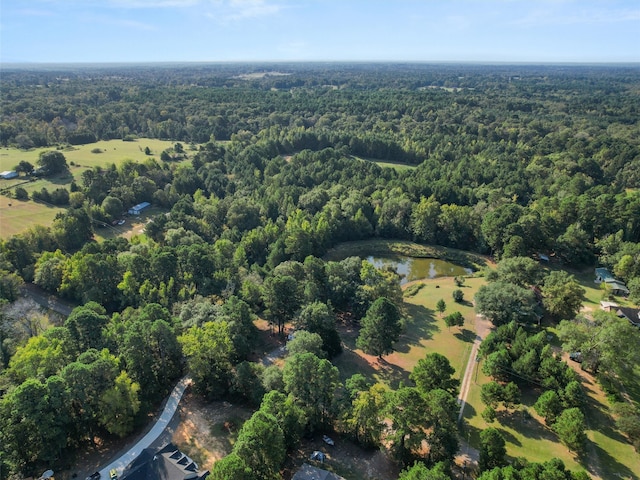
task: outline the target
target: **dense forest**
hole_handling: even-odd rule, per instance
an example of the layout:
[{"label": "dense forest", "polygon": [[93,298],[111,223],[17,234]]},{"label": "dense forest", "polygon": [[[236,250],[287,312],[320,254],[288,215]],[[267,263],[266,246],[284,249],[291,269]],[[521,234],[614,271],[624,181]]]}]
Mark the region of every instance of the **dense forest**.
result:
[{"label": "dense forest", "polygon": [[[0,331],[0,405],[2,472],[33,474],[46,466],[71,461],[68,452],[90,447],[98,438],[129,435],[187,371],[194,380],[194,389],[208,399],[234,398],[258,408],[229,456],[216,464],[212,478],[276,478],[288,450],[305,434],[334,428],[366,447],[387,446],[393,459],[406,469],[401,478],[449,478],[448,465],[458,448],[454,381],[447,375],[428,383],[419,380],[434,361],[447,373],[446,360],[430,357],[411,374],[415,384],[387,392],[356,377],[343,384],[330,360],[342,350],[335,322],[349,321],[362,328],[359,347],[379,356],[389,353],[403,307],[398,276],[355,258],[327,262],[321,257],[337,243],[378,237],[434,244],[490,255],[507,262],[543,254],[567,268],[608,267],[630,289],[629,299],[638,305],[640,296],[640,68],[631,66],[511,66],[392,64],[183,65],[3,68],[0,143],[6,147],[50,147],[41,164],[66,169],[62,146],[94,143],[98,140],[158,138],[175,142],[175,147],[143,162],[126,161],[85,171],[62,202],[69,206],[49,227],[37,226],[0,243],[0,296],[7,305],[18,299],[23,281],[81,305],[64,322],[50,328],[4,311]],[[537,357],[529,377],[559,379],[550,389],[565,399],[575,382],[537,337],[528,338],[516,324],[532,322],[521,308],[502,309],[512,316],[493,320],[498,329],[483,347],[483,355],[517,366],[516,344]],[[282,334],[286,322],[308,332],[283,368],[262,369],[248,359],[256,339],[254,316],[265,318]],[[146,225],[145,236],[94,242],[94,229],[142,201],[164,210]],[[502,269],[479,295],[480,311],[490,312],[493,291],[518,286]],[[554,462],[543,465],[519,465],[523,478],[550,478],[540,471],[555,470],[559,478],[580,478]],[[554,322],[573,320],[578,310],[571,304],[545,303],[545,314]],[[522,283],[548,291],[571,280],[557,275]],[[257,438],[271,449],[268,460],[246,453]],[[515,379],[497,369],[486,371],[504,384]],[[380,166],[376,160],[405,164],[403,169]],[[566,400],[564,410],[579,409],[579,401]],[[489,406],[505,399],[504,391],[488,401]],[[385,418],[392,424],[392,433],[382,431]],[[486,471],[502,464],[487,462]]]}]

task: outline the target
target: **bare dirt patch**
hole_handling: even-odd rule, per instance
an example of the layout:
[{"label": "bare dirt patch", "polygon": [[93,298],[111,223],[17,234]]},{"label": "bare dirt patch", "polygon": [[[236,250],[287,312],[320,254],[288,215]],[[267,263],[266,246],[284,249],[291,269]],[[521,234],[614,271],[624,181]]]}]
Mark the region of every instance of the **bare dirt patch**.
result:
[{"label": "bare dirt patch", "polygon": [[206,402],[199,397],[189,393],[182,400],[180,412],[180,422],[173,435],[171,441],[199,464],[201,468],[211,470],[215,462],[230,453],[238,433],[242,425],[251,415],[252,411],[246,407],[234,405],[226,401]]},{"label": "bare dirt patch", "polygon": [[[364,479],[375,480],[392,480],[398,478],[399,470],[381,450],[366,450],[348,441],[333,436],[336,445],[332,446],[325,445],[320,435],[312,439],[304,440],[296,451],[292,453],[286,463],[283,475],[284,480],[289,480],[303,463],[308,463],[320,468],[334,472],[344,477],[348,480]],[[322,463],[308,459],[314,451],[322,451],[326,456],[326,460]]]},{"label": "bare dirt patch", "polygon": [[[207,402],[189,392],[183,398],[179,414],[180,420],[170,440],[182,451],[191,457],[203,468],[211,470],[215,462],[230,453],[242,424],[252,415],[252,410],[240,405],[234,405],[224,401],[214,402]],[[399,470],[381,450],[365,450],[348,441],[332,435],[336,445],[330,446],[324,443],[319,434],[311,439],[303,439],[297,449],[289,454],[283,473],[283,479],[289,480],[301,465],[306,462],[336,473],[343,476],[348,480],[364,479],[377,480],[392,480],[398,478]],[[326,454],[324,465],[310,460],[312,452],[317,450]]]}]

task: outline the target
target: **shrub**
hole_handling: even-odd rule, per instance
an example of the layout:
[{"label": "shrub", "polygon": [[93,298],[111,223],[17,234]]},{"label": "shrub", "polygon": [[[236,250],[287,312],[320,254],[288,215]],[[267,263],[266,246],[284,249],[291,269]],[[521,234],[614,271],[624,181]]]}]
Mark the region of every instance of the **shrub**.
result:
[{"label": "shrub", "polygon": [[487,406],[483,411],[481,415],[484,420],[488,423],[493,423],[496,419],[496,412],[494,408],[490,406]]},{"label": "shrub", "polygon": [[14,197],[18,200],[28,200],[29,196],[27,191],[24,188],[20,187],[16,187],[14,191]]},{"label": "shrub", "polygon": [[416,283],[408,287],[404,290],[403,296],[406,297],[412,297],[416,295],[424,286],[425,288],[425,284],[420,282],[421,283]]},{"label": "shrub", "polygon": [[452,292],[452,296],[455,302],[458,303],[462,303],[464,298],[464,294],[462,290],[458,289],[457,289]]}]

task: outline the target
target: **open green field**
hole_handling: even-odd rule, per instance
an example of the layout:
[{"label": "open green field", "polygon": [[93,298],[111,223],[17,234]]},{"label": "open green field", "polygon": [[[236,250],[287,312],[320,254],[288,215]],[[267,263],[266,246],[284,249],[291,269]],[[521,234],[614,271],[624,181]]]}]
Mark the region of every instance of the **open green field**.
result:
[{"label": "open green field", "polygon": [[385,160],[386,161],[368,158],[353,156],[353,158],[363,161],[367,161],[375,163],[384,168],[392,168],[398,171],[413,170],[418,166],[404,163]]},{"label": "open green field", "polygon": [[[96,166],[103,166],[113,163],[117,164],[126,159],[131,159],[135,161],[143,161],[150,157],[144,154],[145,147],[149,147],[151,151],[151,156],[159,159],[161,152],[173,146],[175,142],[153,139],[140,138],[134,141],[110,140],[85,145],[71,146],[60,150],[64,155],[69,165],[73,162],[80,167],[89,168]],[[0,171],[11,170],[22,160],[28,161],[35,166],[41,152],[55,150],[55,148],[38,148],[25,151],[19,149],[2,147],[0,151]],[[95,149],[100,149],[102,153],[91,153]]]},{"label": "open green field", "polygon": [[[471,445],[476,447],[480,445],[479,434],[481,430],[491,426],[499,428],[507,443],[507,455],[512,458],[522,457],[531,461],[542,462],[554,457],[560,458],[569,469],[588,469],[589,473],[599,478],[640,478],[640,457],[622,435],[613,428],[613,421],[609,414],[609,403],[601,388],[589,374],[580,370],[577,364],[568,363],[580,374],[587,399],[585,414],[588,426],[587,434],[588,440],[587,453],[584,458],[578,457],[565,447],[532,408],[540,392],[532,390],[523,394],[521,410],[510,413],[499,409],[497,421],[490,425],[482,419],[481,414],[485,407],[480,398],[481,385],[491,380],[481,372],[482,362],[472,384],[464,412],[465,438],[469,437]],[[595,282],[593,268],[580,272],[571,272],[585,290],[585,298],[582,311],[586,314],[599,309],[603,292]],[[640,400],[640,371],[635,376],[625,381],[625,388],[628,394],[637,401]],[[627,300],[616,297],[615,301],[622,305],[629,305]],[[555,328],[546,328],[549,333],[555,333]],[[555,335],[554,346],[560,346]],[[521,412],[526,411],[528,415]]]},{"label": "open green field", "polygon": [[[21,186],[29,193],[46,188],[50,191],[60,188],[68,188],[73,180],[80,184],[82,172],[96,166],[105,167],[113,163],[118,164],[126,160],[141,162],[152,157],[158,159],[162,151],[173,146],[174,142],[151,139],[140,139],[130,142],[120,140],[101,141],[93,144],[69,147],[62,151],[69,165],[69,172],[51,177],[28,180],[23,177],[10,180],[0,180],[0,191],[12,191],[17,186]],[[0,195],[0,238],[7,238],[38,224],[50,226],[55,216],[61,209],[30,201],[22,202]],[[36,166],[40,152],[52,150],[52,148],[34,149],[27,151],[11,148],[1,148],[0,153],[0,171],[11,170],[23,159]],[[144,150],[148,146],[152,153],[151,157],[145,155]],[[97,148],[102,153],[91,153]]]},{"label": "open green field", "polygon": [[491,426],[499,429],[507,443],[507,455],[512,458],[522,457],[532,461],[540,462],[559,457],[570,470],[587,469],[590,474],[603,478],[640,478],[640,457],[622,435],[613,428],[613,422],[608,413],[608,402],[599,385],[587,374],[581,372],[582,384],[587,395],[587,403],[585,412],[588,428],[586,432],[588,438],[586,458],[580,458],[566,448],[532,408],[539,392],[529,392],[523,395],[521,409],[510,412],[499,410],[497,421],[490,425],[482,419],[481,414],[485,407],[480,398],[480,386],[490,381],[480,370],[471,387],[464,412],[465,430],[464,436],[470,440],[471,445],[478,447],[480,443],[479,437],[480,431]]},{"label": "open green field", "polygon": [[4,196],[0,196],[0,238],[7,238],[23,231],[32,225],[39,224],[50,226],[58,212],[63,211],[63,209],[55,207],[51,207],[31,201],[19,201]]},{"label": "open green field", "polygon": [[[410,383],[409,375],[417,362],[429,353],[436,352],[446,356],[456,371],[455,377],[461,379],[470,353],[473,340],[475,336],[474,325],[475,314],[471,303],[466,301],[462,304],[456,304],[452,298],[452,291],[457,288],[451,277],[424,280],[425,286],[413,297],[405,298],[405,325],[404,332],[395,346],[396,351],[379,362],[377,358],[366,354],[354,346],[358,333],[354,329],[344,328],[340,331],[346,349],[334,362],[345,379],[356,373],[360,373],[372,380],[397,388],[400,382]],[[465,316],[465,326],[448,328],[442,317],[459,310]],[[462,288],[466,298],[473,298],[476,290],[485,281],[480,278],[467,278]],[[439,299],[444,299],[448,308],[442,316],[436,310],[435,306]]]}]

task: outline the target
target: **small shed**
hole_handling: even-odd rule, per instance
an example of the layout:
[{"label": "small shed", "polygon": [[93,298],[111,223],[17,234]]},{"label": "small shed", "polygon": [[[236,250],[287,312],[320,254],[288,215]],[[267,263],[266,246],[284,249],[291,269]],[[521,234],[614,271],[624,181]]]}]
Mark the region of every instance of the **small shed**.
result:
[{"label": "small shed", "polygon": [[600,301],[601,309],[608,312],[615,311],[619,306],[617,303],[609,301]]},{"label": "small shed", "polygon": [[131,207],[127,212],[131,215],[140,215],[141,212],[147,208],[148,208],[152,205],[148,202],[143,202]]},{"label": "small shed", "polygon": [[2,171],[4,172],[0,172],[0,178],[8,180],[9,179],[17,178],[19,176],[17,172],[15,171]]}]

